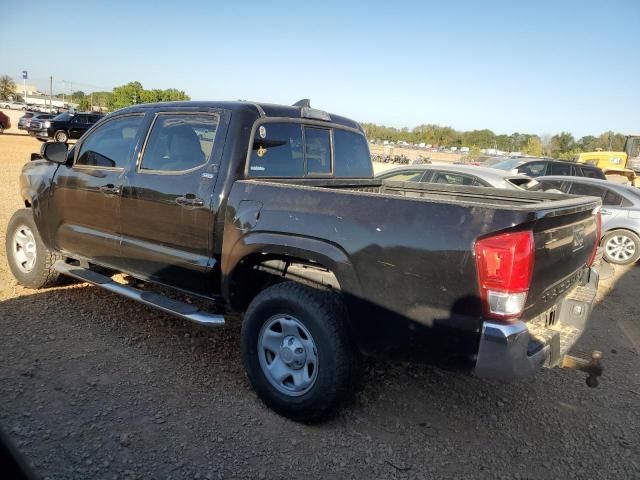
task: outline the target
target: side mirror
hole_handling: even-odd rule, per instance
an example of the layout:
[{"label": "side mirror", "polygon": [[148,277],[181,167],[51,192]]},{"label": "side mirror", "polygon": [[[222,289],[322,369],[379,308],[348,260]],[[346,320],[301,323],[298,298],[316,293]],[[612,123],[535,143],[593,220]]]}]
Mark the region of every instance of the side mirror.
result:
[{"label": "side mirror", "polygon": [[45,159],[51,162],[61,164],[65,164],[67,161],[67,156],[68,146],[66,143],[58,142],[47,142],[42,145],[40,155]]}]

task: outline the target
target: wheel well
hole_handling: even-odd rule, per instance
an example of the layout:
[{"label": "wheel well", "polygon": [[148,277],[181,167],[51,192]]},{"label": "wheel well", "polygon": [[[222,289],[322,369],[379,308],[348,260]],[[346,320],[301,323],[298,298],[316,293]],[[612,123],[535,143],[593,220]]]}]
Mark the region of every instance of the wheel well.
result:
[{"label": "wheel well", "polygon": [[267,255],[260,253],[244,257],[229,277],[230,306],[236,311],[245,311],[252,300],[259,292],[272,285],[287,280],[307,285],[318,289],[340,291],[340,284],[335,274],[327,267],[311,260],[277,255]]},{"label": "wheel well", "polygon": [[628,232],[636,236],[636,237],[640,237],[640,234],[628,228],[621,227],[617,227],[609,230],[603,233],[600,243],[602,245],[604,238],[610,233],[618,231],[623,231]]}]

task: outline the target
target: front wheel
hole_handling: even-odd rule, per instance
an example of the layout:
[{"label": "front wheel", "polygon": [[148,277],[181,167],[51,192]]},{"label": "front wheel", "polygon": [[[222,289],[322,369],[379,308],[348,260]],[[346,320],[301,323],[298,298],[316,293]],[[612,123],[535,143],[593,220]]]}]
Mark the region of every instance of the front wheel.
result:
[{"label": "front wheel", "polygon": [[14,213],[9,222],[6,234],[6,253],[9,266],[18,283],[26,287],[36,289],[47,287],[56,283],[60,274],[52,267],[55,262],[62,259],[61,255],[48,249],[43,243],[36,226],[30,209],[21,209]]},{"label": "front wheel", "polygon": [[55,132],[54,137],[55,141],[58,142],[62,143],[66,143],[68,139],[68,137],[67,133],[63,130],[58,130],[60,131]]},{"label": "front wheel", "polygon": [[604,252],[603,253],[604,259],[610,263],[622,265],[626,265],[634,263],[640,259],[640,237],[631,231],[623,230],[612,230],[603,237],[602,243]]},{"label": "front wheel", "polygon": [[346,310],[336,295],[292,282],[283,282],[266,289],[256,296],[248,308],[243,323],[241,336],[243,363],[252,386],[264,403],[279,414],[296,421],[310,422],[319,420],[331,413],[352,390],[359,372],[360,355],[350,337],[346,323]]}]

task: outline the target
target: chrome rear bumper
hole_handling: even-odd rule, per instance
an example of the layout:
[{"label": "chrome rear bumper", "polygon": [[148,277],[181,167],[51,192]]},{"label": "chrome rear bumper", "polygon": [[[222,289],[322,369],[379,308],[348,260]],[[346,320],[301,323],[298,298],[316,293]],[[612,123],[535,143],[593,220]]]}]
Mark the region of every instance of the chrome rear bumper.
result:
[{"label": "chrome rear bumper", "polygon": [[484,322],[482,330],[474,373],[477,376],[505,381],[511,381],[531,375],[543,367],[554,367],[562,365],[563,357],[579,338],[585,329],[595,301],[599,277],[597,270],[591,267],[588,284],[574,288],[557,306],[555,324],[546,326],[544,319],[527,322],[519,321],[508,323]]}]

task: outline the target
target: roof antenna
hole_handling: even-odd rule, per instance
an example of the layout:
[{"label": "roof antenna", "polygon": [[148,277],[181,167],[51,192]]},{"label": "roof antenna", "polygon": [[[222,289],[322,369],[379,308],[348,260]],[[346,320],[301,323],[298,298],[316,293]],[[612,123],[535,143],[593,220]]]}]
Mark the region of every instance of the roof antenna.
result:
[{"label": "roof antenna", "polygon": [[295,107],[308,108],[312,107],[310,105],[310,99],[302,99],[292,105]]}]

